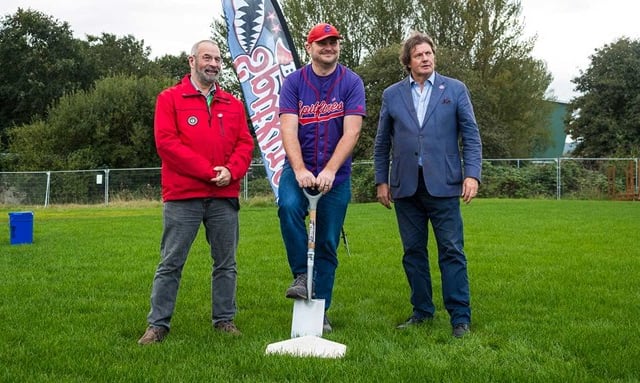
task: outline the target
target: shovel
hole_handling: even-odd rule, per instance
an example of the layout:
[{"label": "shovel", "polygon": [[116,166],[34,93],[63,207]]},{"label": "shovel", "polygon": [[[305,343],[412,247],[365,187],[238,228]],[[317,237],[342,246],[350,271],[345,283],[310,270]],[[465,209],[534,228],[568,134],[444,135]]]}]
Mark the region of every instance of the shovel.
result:
[{"label": "shovel", "polygon": [[324,316],[325,300],[313,300],[313,271],[315,251],[315,224],[317,203],[322,194],[302,189],[310,204],[309,236],[307,258],[307,299],[294,300],[291,339],[269,344],[266,349],[265,354],[281,354],[302,357],[341,358],[346,354],[346,345],[321,338]]},{"label": "shovel", "polygon": [[309,203],[309,225],[308,240],[307,263],[307,299],[294,300],[293,315],[291,333],[292,338],[307,336],[314,336],[321,337],[323,328],[325,301],[324,299],[312,299],[313,295],[313,275],[315,251],[316,221],[316,216],[317,204],[322,195],[320,192],[314,189],[308,190],[303,188],[303,192]]}]

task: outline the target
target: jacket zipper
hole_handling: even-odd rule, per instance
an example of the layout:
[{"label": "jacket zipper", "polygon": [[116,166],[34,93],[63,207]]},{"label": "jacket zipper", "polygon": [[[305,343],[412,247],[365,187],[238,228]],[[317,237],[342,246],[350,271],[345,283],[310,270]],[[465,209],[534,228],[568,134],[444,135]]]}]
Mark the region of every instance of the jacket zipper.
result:
[{"label": "jacket zipper", "polygon": [[223,122],[223,118],[222,120],[223,115],[222,113],[218,113],[217,116],[219,120],[220,131],[220,135],[223,136],[225,135]]}]

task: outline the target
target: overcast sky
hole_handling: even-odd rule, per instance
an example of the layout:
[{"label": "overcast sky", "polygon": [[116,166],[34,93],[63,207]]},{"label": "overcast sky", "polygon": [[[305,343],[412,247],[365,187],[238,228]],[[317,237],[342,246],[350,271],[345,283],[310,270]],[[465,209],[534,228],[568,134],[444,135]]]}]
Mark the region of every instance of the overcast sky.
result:
[{"label": "overcast sky", "polygon": [[[99,35],[104,32],[119,36],[132,35],[152,48],[152,58],[168,54],[177,55],[183,51],[188,51],[194,42],[211,36],[211,23],[214,17],[221,14],[221,1],[164,0],[1,0],[0,5],[0,16],[14,14],[19,7],[40,11],[59,20],[68,22],[75,36],[84,39],[86,34]],[[593,51],[624,36],[635,40],[640,38],[640,24],[637,20],[639,6],[637,0],[521,0],[522,14],[526,36],[539,36],[532,55],[545,61],[554,78],[551,88],[554,95],[561,101],[568,101],[577,95],[573,90],[572,79],[580,75],[580,70],[587,70]]]}]

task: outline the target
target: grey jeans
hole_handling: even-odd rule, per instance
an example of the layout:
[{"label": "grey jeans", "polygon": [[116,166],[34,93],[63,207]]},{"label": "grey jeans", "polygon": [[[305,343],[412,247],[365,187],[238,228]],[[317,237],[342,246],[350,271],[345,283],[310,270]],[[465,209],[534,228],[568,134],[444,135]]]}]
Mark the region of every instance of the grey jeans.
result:
[{"label": "grey jeans", "polygon": [[232,320],[236,313],[236,280],[237,276],[236,255],[239,234],[238,221],[239,204],[237,199],[217,199],[211,198],[164,202],[163,211],[163,233],[161,243],[161,259],[154,277],[151,298],[151,309],[146,320],[151,325],[169,328],[175,305],[182,272],[190,249],[196,237],[201,223],[204,224],[207,242],[210,246],[210,252],[213,262],[211,281],[212,319],[213,324],[222,321]]}]

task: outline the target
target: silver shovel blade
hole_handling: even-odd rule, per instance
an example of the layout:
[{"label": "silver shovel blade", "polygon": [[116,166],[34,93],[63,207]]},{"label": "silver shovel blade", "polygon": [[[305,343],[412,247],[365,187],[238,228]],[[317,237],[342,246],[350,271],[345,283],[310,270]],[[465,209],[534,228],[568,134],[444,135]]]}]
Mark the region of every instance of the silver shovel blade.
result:
[{"label": "silver shovel blade", "polygon": [[312,299],[310,300],[294,300],[292,325],[291,330],[291,338],[306,336],[314,336],[321,337],[322,335],[324,317],[325,299]]}]

